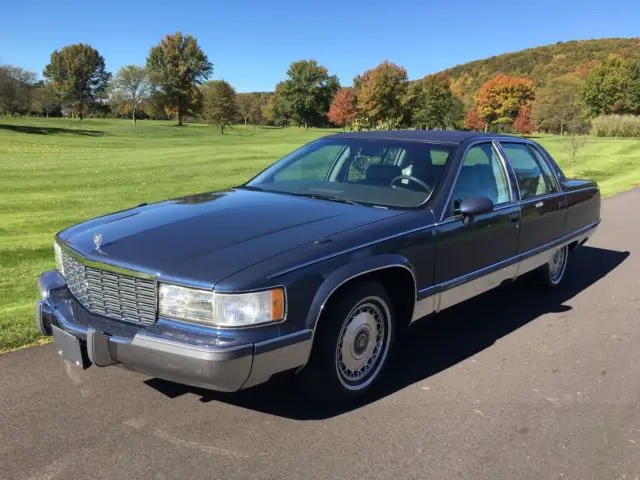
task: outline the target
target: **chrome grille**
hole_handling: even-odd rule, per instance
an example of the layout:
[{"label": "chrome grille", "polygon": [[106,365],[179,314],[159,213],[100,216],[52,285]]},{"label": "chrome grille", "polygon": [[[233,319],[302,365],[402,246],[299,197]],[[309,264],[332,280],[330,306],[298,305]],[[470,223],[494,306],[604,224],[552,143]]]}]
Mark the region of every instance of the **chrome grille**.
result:
[{"label": "chrome grille", "polygon": [[85,265],[63,250],[62,255],[64,274],[69,290],[80,303],[91,312],[120,320],[147,325],[155,323],[157,306],[157,294],[155,281],[96,268]]}]

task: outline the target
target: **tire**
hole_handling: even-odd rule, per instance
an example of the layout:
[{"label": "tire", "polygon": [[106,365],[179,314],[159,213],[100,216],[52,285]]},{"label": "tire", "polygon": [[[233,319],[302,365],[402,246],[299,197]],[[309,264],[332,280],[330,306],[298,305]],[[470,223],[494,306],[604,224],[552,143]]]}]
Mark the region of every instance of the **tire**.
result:
[{"label": "tire", "polygon": [[569,248],[567,244],[565,246],[558,248],[549,262],[541,268],[539,277],[541,285],[547,288],[557,288],[562,282],[566,272],[569,254]]},{"label": "tire", "polygon": [[300,384],[310,394],[321,401],[338,404],[358,398],[365,394],[378,380],[388,360],[395,337],[395,328],[393,303],[384,287],[379,282],[368,281],[344,288],[336,298],[331,298],[328,307],[319,320],[309,361],[299,375]]}]

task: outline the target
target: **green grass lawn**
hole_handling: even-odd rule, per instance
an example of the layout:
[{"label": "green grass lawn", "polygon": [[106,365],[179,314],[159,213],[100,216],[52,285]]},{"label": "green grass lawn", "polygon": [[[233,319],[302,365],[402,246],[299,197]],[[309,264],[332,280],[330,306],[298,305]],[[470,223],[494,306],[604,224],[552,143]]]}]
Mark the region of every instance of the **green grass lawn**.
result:
[{"label": "green grass lawn", "polygon": [[[171,122],[140,121],[136,127],[126,120],[18,119],[0,118],[0,352],[38,341],[38,335],[33,325],[34,302],[37,298],[36,277],[41,272],[54,267],[52,244],[54,234],[63,228],[95,216],[136,205],[190,193],[209,191],[240,183],[286,153],[306,142],[332,132],[328,130],[289,128],[234,128],[222,137],[212,128],[194,124],[179,129]],[[551,136],[536,138],[554,155],[570,175],[591,177],[599,181],[604,194],[609,195],[640,184],[640,140],[590,138],[588,143],[578,154],[575,167],[569,166],[565,139]]]}]

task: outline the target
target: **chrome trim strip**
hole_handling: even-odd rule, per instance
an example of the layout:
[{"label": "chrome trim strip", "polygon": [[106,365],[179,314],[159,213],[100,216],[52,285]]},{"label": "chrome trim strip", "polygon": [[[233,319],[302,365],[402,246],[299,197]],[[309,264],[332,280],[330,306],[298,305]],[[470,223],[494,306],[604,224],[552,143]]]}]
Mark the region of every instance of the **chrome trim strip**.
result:
[{"label": "chrome trim strip", "polygon": [[[291,370],[306,363],[310,353],[312,344],[312,331],[308,329],[255,344],[253,362],[250,375],[241,388],[243,389],[264,383],[270,379],[274,374],[284,371]],[[274,348],[268,349],[263,346],[274,345]],[[296,338],[303,338],[297,341]],[[279,343],[284,345],[278,346]]]},{"label": "chrome trim strip", "polygon": [[520,193],[518,187],[518,196],[516,199],[514,196],[514,192],[512,183],[510,173],[514,173],[512,167],[507,161],[505,156],[503,156],[498,144],[495,140],[492,141],[492,145],[495,150],[502,165],[503,170],[508,187],[509,193],[509,202],[506,202],[506,205],[510,205],[517,202],[520,198]]},{"label": "chrome trim strip", "polygon": [[493,272],[501,268],[506,267],[555,247],[563,243],[568,242],[593,229],[599,225],[600,219],[570,234],[548,243],[499,262],[447,281],[434,286],[430,286],[417,291],[421,295],[433,291],[433,294],[437,294]]},{"label": "chrome trim strip", "polygon": [[[401,264],[392,264],[367,270],[353,275],[345,279],[333,288],[324,299],[318,310],[314,323],[310,341],[312,347],[320,318],[328,301],[335,292],[337,290],[346,283],[354,279],[372,272],[392,268],[399,267],[403,268],[409,272],[413,280],[414,288],[413,287],[414,295],[414,309],[417,302],[417,285],[415,276],[412,270],[405,265]],[[302,365],[297,371],[301,371],[306,365],[310,359],[311,348],[310,348],[306,359]]]}]

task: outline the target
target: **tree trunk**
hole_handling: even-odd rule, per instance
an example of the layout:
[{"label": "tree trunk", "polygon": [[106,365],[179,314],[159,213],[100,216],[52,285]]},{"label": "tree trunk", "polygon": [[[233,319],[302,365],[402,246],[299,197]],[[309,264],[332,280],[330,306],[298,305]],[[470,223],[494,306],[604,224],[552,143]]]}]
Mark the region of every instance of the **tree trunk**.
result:
[{"label": "tree trunk", "polygon": [[182,107],[179,102],[178,109],[178,126],[182,126],[183,124],[182,120],[183,118],[183,114]]},{"label": "tree trunk", "polygon": [[484,133],[485,131],[485,134],[488,130],[488,123],[485,123]]},{"label": "tree trunk", "polygon": [[244,120],[244,125],[246,129],[247,123],[247,117],[245,117]]},{"label": "tree trunk", "polygon": [[136,110],[134,107],[133,112],[133,113],[132,117],[134,126],[136,125]]},{"label": "tree trunk", "polygon": [[221,125],[220,128],[221,130],[221,134],[224,134],[224,125]]},{"label": "tree trunk", "polygon": [[563,136],[564,128],[564,123],[565,122],[561,121],[560,128],[560,136]]},{"label": "tree trunk", "polygon": [[305,130],[308,130],[308,123],[306,120],[304,123]]}]

